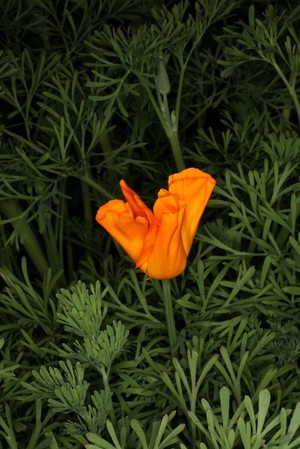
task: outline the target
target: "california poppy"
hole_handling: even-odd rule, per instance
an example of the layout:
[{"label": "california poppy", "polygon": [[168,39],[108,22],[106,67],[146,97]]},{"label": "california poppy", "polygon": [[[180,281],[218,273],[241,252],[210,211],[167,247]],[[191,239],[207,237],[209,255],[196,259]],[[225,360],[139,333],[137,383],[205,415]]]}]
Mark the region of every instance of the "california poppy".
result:
[{"label": "california poppy", "polygon": [[177,276],[184,271],[188,255],[201,217],[216,183],[210,175],[195,168],[189,168],[168,177],[168,190],[162,188],[158,193],[158,198],[155,203],[152,212],[136,193],[121,179],[120,184],[126,202],[116,199],[109,201],[98,209],[96,216],[97,222],[105,228],[116,240],[141,270],[154,279],[169,279]]}]

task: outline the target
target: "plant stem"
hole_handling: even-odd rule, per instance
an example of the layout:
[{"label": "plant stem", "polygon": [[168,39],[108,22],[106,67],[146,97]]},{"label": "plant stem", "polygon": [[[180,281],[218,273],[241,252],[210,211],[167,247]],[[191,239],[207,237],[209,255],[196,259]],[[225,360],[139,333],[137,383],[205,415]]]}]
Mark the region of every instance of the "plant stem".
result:
[{"label": "plant stem", "polygon": [[167,279],[166,280],[162,280],[163,294],[163,299],[165,311],[167,328],[169,340],[169,342],[171,349],[172,353],[174,352],[177,340],[176,330],[174,318],[174,313],[172,300],[171,291],[170,281],[171,280]]},{"label": "plant stem", "polygon": [[[104,388],[107,389],[111,391],[109,383],[109,372],[104,369],[106,368],[101,368],[101,370],[100,371],[102,376]],[[114,408],[112,407],[109,413],[111,423],[112,422],[115,426],[116,424],[116,418],[114,410]]]},{"label": "plant stem", "polygon": [[[172,151],[176,166],[177,170],[180,171],[185,168],[185,164],[183,159],[182,152],[178,136],[178,130],[175,124],[172,123],[172,117],[170,117],[168,121],[167,118],[162,112],[149,87],[145,84],[144,86],[146,90],[152,105],[168,138],[171,145]],[[168,110],[168,102],[162,103],[165,107],[165,111]]]},{"label": "plant stem", "polygon": [[103,196],[109,200],[113,199],[115,197],[103,187],[102,187],[100,183],[98,183],[92,179],[93,178],[88,175],[82,176],[79,175],[78,178],[79,179],[84,182],[91,187],[92,187],[93,190],[99,193]]},{"label": "plant stem", "polygon": [[299,123],[300,123],[300,104],[298,96],[295,89],[295,79],[292,78],[292,84],[288,81],[283,72],[277,63],[274,57],[270,61],[287,88],[290,95],[294,103],[295,108]]},{"label": "plant stem", "polygon": [[169,139],[171,146],[177,170],[181,171],[185,169],[185,164],[183,159],[182,152],[178,136],[178,132],[174,130],[175,131],[172,131],[170,136]]},{"label": "plant stem", "polygon": [[20,234],[25,248],[36,268],[42,277],[46,274],[49,268],[49,265],[39,244],[34,234],[30,225],[22,216],[23,213],[17,201],[15,200],[8,200],[1,202],[0,209],[10,221],[12,225],[16,230],[20,229],[21,230]]},{"label": "plant stem", "polygon": [[103,151],[103,155],[105,160],[107,169],[111,169],[114,165],[115,164],[114,159],[112,156],[112,149],[111,144],[108,133],[105,129],[99,136],[99,139],[101,147]]}]

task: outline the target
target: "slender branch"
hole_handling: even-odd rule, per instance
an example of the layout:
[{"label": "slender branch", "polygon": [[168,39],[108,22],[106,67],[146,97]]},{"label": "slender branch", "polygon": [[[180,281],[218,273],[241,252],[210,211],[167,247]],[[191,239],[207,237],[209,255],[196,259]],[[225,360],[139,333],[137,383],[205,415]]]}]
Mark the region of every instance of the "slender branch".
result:
[{"label": "slender branch", "polygon": [[39,244],[35,236],[29,223],[22,217],[23,213],[17,201],[18,200],[7,200],[0,203],[0,209],[4,214],[7,218],[11,220],[11,223],[15,230],[21,229],[21,235],[23,242],[23,244],[28,254],[42,278],[49,269],[49,265]]}]

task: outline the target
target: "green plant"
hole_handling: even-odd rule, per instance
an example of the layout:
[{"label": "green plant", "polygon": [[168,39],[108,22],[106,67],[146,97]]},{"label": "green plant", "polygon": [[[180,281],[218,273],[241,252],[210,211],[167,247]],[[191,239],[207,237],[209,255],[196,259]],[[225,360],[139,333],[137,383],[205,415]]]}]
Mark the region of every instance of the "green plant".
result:
[{"label": "green plant", "polygon": [[[0,4],[0,168],[0,449],[93,448],[291,449],[299,447],[299,420],[300,292],[299,75],[299,7],[291,2],[264,2],[193,0],[180,1],[54,0],[8,0]],[[135,269],[117,245],[95,225],[94,215],[101,204],[119,196],[118,180],[127,179],[149,205],[166,178],[182,166],[199,168],[212,174],[218,182],[198,229],[185,272],[164,287]],[[164,305],[168,300],[175,321],[170,334]]]}]

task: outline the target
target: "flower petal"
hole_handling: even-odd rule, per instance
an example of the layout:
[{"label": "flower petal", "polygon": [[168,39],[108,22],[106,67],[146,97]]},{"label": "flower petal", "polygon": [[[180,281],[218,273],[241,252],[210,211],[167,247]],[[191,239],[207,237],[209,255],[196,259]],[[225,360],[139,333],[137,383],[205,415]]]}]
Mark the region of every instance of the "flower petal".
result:
[{"label": "flower petal", "polygon": [[129,204],[135,218],[140,216],[146,218],[149,222],[150,223],[153,219],[153,213],[141,199],[137,193],[128,186],[124,180],[122,179],[120,182],[120,186],[122,190],[124,196]]},{"label": "flower petal", "polygon": [[[197,230],[199,221],[202,215],[216,183],[216,182],[210,175],[195,168],[189,168],[178,173],[171,175],[168,180],[169,190],[171,194],[176,196],[178,200],[183,201],[186,205],[182,229],[182,239],[186,254],[188,255],[196,232]],[[161,195],[165,195],[165,191],[161,190]]]},{"label": "flower petal", "polygon": [[99,208],[96,215],[96,219],[99,224],[103,226],[122,247],[135,263],[140,256],[143,250],[145,237],[148,232],[148,220],[144,217],[135,217],[129,204],[121,200],[111,200]]},{"label": "flower petal", "polygon": [[140,265],[138,263],[139,268],[151,277],[155,279],[167,279],[175,277],[182,273],[186,266],[186,254],[183,246],[181,234],[185,211],[185,207],[183,203],[178,201],[170,195],[157,200],[154,207],[154,212],[156,216],[160,218],[158,230],[154,244],[149,259]]}]

